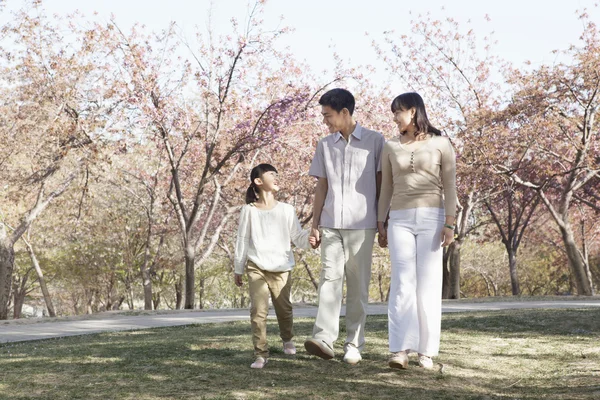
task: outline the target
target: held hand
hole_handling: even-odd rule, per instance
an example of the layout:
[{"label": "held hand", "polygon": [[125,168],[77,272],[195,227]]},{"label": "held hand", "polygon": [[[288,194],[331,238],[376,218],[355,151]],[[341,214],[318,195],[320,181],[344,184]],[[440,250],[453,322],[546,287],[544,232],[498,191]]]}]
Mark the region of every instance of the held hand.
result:
[{"label": "held hand", "polygon": [[309,237],[309,243],[313,249],[317,249],[319,246],[321,242],[320,233],[318,229],[316,228],[311,228],[311,229]]},{"label": "held hand", "polygon": [[441,235],[442,247],[446,247],[450,245],[454,240],[454,230],[450,229],[451,228],[444,227]]},{"label": "held hand", "polygon": [[388,243],[387,236],[387,231],[384,226],[384,222],[378,222],[378,242],[379,246],[383,248],[387,247]]},{"label": "held hand", "polygon": [[242,274],[237,274],[237,272],[234,276],[234,279],[236,286],[241,287],[243,285]]}]

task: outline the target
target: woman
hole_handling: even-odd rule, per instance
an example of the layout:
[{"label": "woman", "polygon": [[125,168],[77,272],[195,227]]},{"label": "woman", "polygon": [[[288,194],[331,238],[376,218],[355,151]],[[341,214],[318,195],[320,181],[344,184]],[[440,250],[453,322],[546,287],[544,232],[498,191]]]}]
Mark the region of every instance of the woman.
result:
[{"label": "woman", "polygon": [[[443,248],[453,241],[457,199],[456,192],[456,168],[455,155],[449,139],[441,136],[441,132],[429,123],[423,100],[418,93],[404,93],[393,100],[391,109],[400,134],[386,143],[382,153],[382,184],[378,207],[378,221],[379,243],[383,248],[389,244],[392,268],[390,294],[388,306],[390,367],[404,369],[408,367],[408,355],[412,352],[419,353],[419,365],[424,368],[433,368],[432,356],[438,356],[441,327],[441,305]],[[389,225],[386,230],[384,225],[389,211]]]}]

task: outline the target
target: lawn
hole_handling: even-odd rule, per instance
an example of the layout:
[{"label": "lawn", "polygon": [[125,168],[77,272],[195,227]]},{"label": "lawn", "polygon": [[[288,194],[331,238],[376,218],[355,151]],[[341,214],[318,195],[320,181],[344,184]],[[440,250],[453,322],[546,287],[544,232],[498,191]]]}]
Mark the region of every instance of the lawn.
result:
[{"label": "lawn", "polygon": [[0,345],[0,399],[246,399],[432,399],[600,399],[600,309],[554,309],[550,310],[515,310],[444,314],[441,352],[434,371],[420,370],[413,356],[408,371],[393,370],[387,367],[387,317],[371,315],[367,322],[367,346],[360,364],[351,367],[341,361],[341,341],[334,361],[325,361],[306,355],[301,343],[311,332],[313,319],[297,319],[296,324],[298,352],[297,356],[287,356],[280,350],[276,322],[270,320],[268,325],[272,356],[264,370],[251,370],[252,355],[249,323],[241,322],[152,329],[140,331],[111,333]]}]

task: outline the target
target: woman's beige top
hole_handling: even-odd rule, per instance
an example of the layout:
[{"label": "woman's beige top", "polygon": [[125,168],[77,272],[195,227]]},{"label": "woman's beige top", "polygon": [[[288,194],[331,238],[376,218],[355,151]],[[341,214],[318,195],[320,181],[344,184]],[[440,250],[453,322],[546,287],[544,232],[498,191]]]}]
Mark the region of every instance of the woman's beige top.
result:
[{"label": "woman's beige top", "polygon": [[434,207],[445,208],[445,216],[455,216],[457,203],[456,182],[456,160],[453,148],[447,137],[433,135],[417,149],[411,150],[401,144],[398,138],[389,140],[384,146],[382,153],[382,183],[378,206],[378,221],[385,221],[388,211],[424,207]]}]

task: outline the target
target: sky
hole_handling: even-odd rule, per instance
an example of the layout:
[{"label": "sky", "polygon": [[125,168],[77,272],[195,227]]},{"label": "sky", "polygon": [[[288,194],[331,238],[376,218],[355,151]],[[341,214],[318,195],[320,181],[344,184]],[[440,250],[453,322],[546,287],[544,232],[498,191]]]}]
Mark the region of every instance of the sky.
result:
[{"label": "sky", "polygon": [[[505,0],[499,1],[471,0],[421,0],[417,1],[387,0],[268,0],[264,18],[266,27],[276,27],[281,24],[293,27],[294,31],[280,39],[281,47],[289,46],[297,59],[306,61],[315,73],[333,68],[332,48],[345,60],[354,65],[374,65],[381,71],[383,64],[378,60],[371,44],[373,40],[383,42],[383,31],[395,30],[399,34],[410,33],[410,21],[418,14],[430,13],[435,18],[453,17],[462,24],[470,23],[479,38],[493,33],[497,43],[494,53],[520,67],[529,61],[535,66],[554,63],[558,60],[551,50],[566,49],[571,44],[576,44],[582,31],[582,24],[577,17],[576,10],[588,8],[594,19],[600,21],[600,10],[593,5],[596,0]],[[212,8],[212,25],[217,32],[227,33],[233,16],[243,22],[248,10],[248,0],[44,0],[44,6],[50,13],[67,14],[79,10],[89,17],[108,21],[112,12],[123,29],[138,21],[152,30],[162,30],[172,21],[176,21],[185,34],[191,37],[197,26],[204,30],[208,22],[208,10]],[[21,0],[5,0],[9,8],[18,8],[25,3]],[[385,81],[388,76],[380,71],[373,79]]]}]

